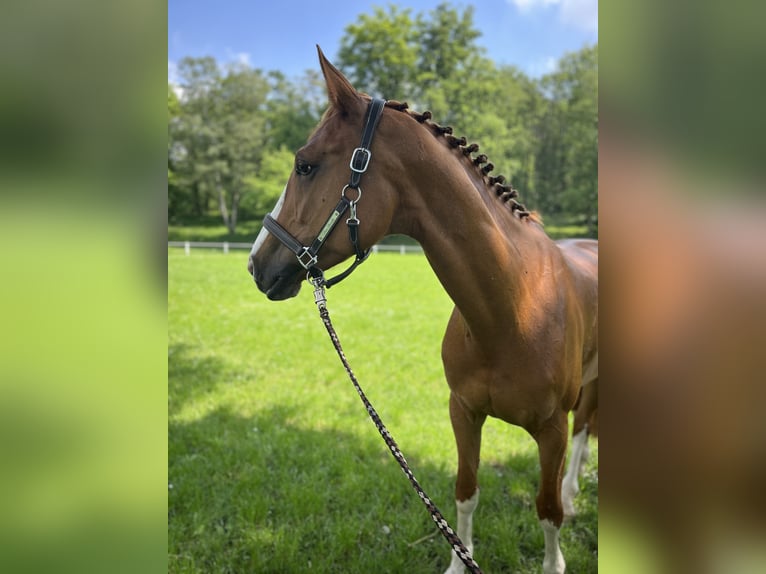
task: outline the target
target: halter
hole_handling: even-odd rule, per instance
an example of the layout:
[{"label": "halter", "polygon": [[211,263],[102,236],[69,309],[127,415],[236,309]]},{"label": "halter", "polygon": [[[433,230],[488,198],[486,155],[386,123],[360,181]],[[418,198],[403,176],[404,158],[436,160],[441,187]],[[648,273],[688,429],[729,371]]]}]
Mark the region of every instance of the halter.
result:
[{"label": "halter", "polygon": [[[376,128],[382,114],[386,101],[374,97],[368,107],[364,129],[360,146],[354,149],[349,165],[351,172],[349,183],[344,186],[341,192],[341,199],[325,222],[317,236],[310,245],[305,246],[284,228],[269,214],[264,218],[263,226],[286,247],[295,254],[301,266],[307,270],[307,276],[329,288],[349,276],[370,255],[370,250],[364,250],[360,247],[358,230],[360,221],[357,217],[356,206],[362,195],[360,184],[361,176],[368,168],[371,157],[370,145]],[[325,280],[323,272],[317,265],[319,251],[346,211],[351,212],[346,222],[349,232],[349,237],[355,252],[355,260],[351,266],[343,272],[329,280]],[[350,200],[345,193],[350,189],[357,191],[356,197]]]}]

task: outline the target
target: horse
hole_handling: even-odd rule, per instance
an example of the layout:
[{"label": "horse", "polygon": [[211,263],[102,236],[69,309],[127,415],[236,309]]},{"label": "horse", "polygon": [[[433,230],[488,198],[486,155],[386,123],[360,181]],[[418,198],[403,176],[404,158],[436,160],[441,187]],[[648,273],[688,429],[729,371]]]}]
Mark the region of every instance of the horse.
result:
[{"label": "horse", "polygon": [[[304,146],[296,152],[294,169],[275,208],[267,217],[248,257],[248,273],[270,300],[282,300],[297,296],[308,269],[328,269],[357,254],[353,267],[363,261],[372,246],[388,234],[403,234],[418,240],[433,271],[455,305],[443,337],[441,355],[449,390],[449,414],[457,447],[458,465],[455,486],[457,533],[472,553],[473,514],[479,502],[478,473],[482,427],[488,415],[525,429],[537,443],[541,475],[535,507],[545,540],[543,567],[545,574],[563,574],[566,564],[559,545],[559,531],[564,519],[561,490],[568,435],[568,417],[582,391],[598,379],[598,328],[597,241],[585,239],[551,240],[544,230],[537,214],[527,210],[503,176],[490,176],[493,167],[484,154],[478,154],[478,145],[454,136],[452,128],[432,122],[430,112],[416,113],[404,102],[378,100],[356,90],[316,46],[330,104]],[[348,222],[351,240],[334,225],[348,206],[340,205],[325,219],[338,194],[352,208]],[[463,572],[465,567],[453,550],[447,574]],[[379,104],[372,128],[370,119],[376,100]],[[368,145],[357,146],[363,129]],[[351,184],[346,184],[350,166],[352,171]]]}]

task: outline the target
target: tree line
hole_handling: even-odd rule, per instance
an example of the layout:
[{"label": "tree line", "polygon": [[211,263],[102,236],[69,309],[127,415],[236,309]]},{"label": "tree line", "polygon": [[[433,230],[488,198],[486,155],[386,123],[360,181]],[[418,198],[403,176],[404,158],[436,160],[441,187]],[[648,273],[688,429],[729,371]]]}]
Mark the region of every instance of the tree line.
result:
[{"label": "tree line", "polygon": [[[476,43],[481,34],[473,24],[473,8],[457,9],[446,3],[425,14],[392,6],[377,8],[346,28],[334,62],[358,89],[369,94],[408,102],[413,110],[431,110],[435,121],[478,143],[496,167],[495,172],[507,176],[527,207],[553,219],[587,226],[589,234],[597,235],[598,89],[598,45],[588,46],[560,58],[554,71],[534,79],[515,67],[495,64]],[[184,58],[178,65],[178,83],[168,84],[168,216],[170,223],[182,223],[211,214],[219,215],[232,235],[239,220],[262,218],[276,201],[291,171],[294,152],[303,145],[327,105],[323,79],[318,71],[308,70],[296,80],[276,71],[266,72],[240,64],[221,66],[212,58]]]}]

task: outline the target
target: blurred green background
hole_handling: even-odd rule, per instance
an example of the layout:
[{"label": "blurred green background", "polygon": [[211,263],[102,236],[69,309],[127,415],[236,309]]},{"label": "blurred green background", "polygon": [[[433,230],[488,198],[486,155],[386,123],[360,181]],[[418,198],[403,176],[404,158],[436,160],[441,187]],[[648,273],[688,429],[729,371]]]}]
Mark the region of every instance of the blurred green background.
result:
[{"label": "blurred green background", "polygon": [[166,412],[165,171],[166,6],[147,1],[106,3],[87,1],[49,2],[35,1],[4,5],[0,26],[0,238],[0,492],[0,571],[11,573],[149,572],[166,570]]}]

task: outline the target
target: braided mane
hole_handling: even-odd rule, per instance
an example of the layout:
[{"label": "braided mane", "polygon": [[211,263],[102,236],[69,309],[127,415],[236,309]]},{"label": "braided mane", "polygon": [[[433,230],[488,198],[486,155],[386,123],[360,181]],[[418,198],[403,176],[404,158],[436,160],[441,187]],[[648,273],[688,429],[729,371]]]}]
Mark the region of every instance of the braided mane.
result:
[{"label": "braided mane", "polygon": [[444,137],[451,148],[457,149],[465,156],[469,157],[477,171],[489,189],[493,191],[498,198],[510,207],[511,213],[515,214],[520,218],[527,218],[538,223],[542,223],[538,213],[528,211],[526,207],[518,201],[518,191],[511,186],[503,175],[489,176],[490,172],[494,169],[494,164],[490,163],[485,153],[474,156],[470,155],[479,151],[479,145],[475,143],[468,144],[465,137],[454,137],[452,126],[441,126],[431,120],[432,115],[430,111],[419,113],[410,110],[407,103],[390,100],[385,103],[387,107],[406,113],[420,123],[429,127],[434,135]]}]

